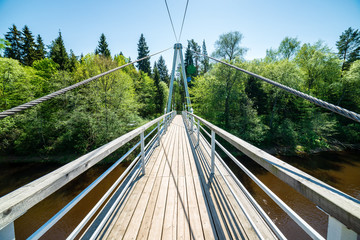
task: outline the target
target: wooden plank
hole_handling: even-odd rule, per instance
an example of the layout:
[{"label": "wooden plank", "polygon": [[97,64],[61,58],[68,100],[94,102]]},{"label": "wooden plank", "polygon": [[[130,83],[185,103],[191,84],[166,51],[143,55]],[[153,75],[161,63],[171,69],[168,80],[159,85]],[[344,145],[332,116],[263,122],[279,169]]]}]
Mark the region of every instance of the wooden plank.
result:
[{"label": "wooden plank", "polygon": [[163,148],[165,148],[166,149],[169,145],[174,133],[173,129],[169,129],[168,133],[165,135],[169,136],[163,140],[167,140],[165,142],[161,141],[161,143],[159,147],[158,148],[160,152],[160,153],[157,157],[157,162],[159,165],[159,169],[156,175],[156,178],[153,189],[150,196],[146,210],[143,217],[137,237],[137,239],[146,239],[148,236],[151,225],[152,220],[158,196],[160,191],[160,187],[162,179],[161,176],[162,176],[165,164],[165,157]]},{"label": "wooden plank", "polygon": [[201,219],[198,206],[196,194],[194,186],[193,177],[194,171],[192,168],[190,158],[192,154],[191,150],[188,147],[188,142],[186,137],[184,148],[185,164],[185,168],[188,172],[187,171],[185,179],[186,181],[186,185],[188,200],[189,215],[190,223],[190,235],[192,239],[204,239],[203,231],[201,223]]},{"label": "wooden plank", "polygon": [[156,203],[155,207],[155,211],[152,218],[151,225],[149,232],[148,239],[158,239],[160,235],[161,237],[162,231],[163,221],[165,210],[167,191],[168,191],[169,177],[162,176],[161,179],[161,184],[159,194]]},{"label": "wooden plank", "polygon": [[177,231],[177,238],[180,239],[190,239],[189,224],[189,219],[188,204],[187,199],[185,177],[181,175],[178,179],[179,196],[178,197],[178,209],[177,214],[178,212]]},{"label": "wooden plank", "polygon": [[[205,202],[205,196],[201,185],[200,180],[195,162],[195,160],[190,148],[190,143],[187,138],[185,130],[183,133],[183,137],[185,140],[184,147],[187,149],[189,158],[190,166],[192,169],[196,170],[197,175],[193,177],[194,187],[196,195],[199,210],[202,226],[205,239],[217,239],[216,231],[213,229],[215,228],[212,219],[209,215],[210,215],[210,210],[207,204],[207,202]],[[194,173],[193,170],[192,173]]]},{"label": "wooden plank", "polygon": [[[162,236],[163,239],[176,239],[176,235],[177,219],[176,215],[177,213],[177,187],[176,178],[175,174],[176,174],[177,157],[176,157],[178,149],[177,148],[177,143],[179,135],[179,128],[176,124],[170,127],[174,128],[176,133],[174,137],[174,143],[170,147],[169,152],[169,156],[168,154],[169,159],[166,159],[168,168],[165,169],[166,174],[163,175],[169,174],[169,185],[167,194],[167,198],[163,225]],[[176,118],[174,120],[176,123]]]},{"label": "wooden plank", "polygon": [[[153,172],[157,172],[158,169],[155,168],[157,156],[160,154],[160,150],[157,155],[152,155],[149,160],[146,167],[149,174],[146,175],[146,179],[152,179],[149,184],[147,180],[144,183],[143,176],[138,176],[142,178],[136,183],[134,187],[126,202],[118,213],[114,221],[111,222],[110,231],[106,235],[111,238],[115,236],[118,238],[120,238],[124,235],[127,228],[131,223],[135,208],[141,212],[141,207],[137,208],[138,201],[142,198],[144,188],[148,187],[152,187],[153,183],[155,182],[155,178]],[[141,214],[135,217],[141,221]],[[139,203],[142,207],[144,203]],[[163,136],[166,137],[171,137],[169,136]],[[132,225],[131,228],[135,226]],[[143,199],[147,199],[146,197]],[[139,212],[135,213],[139,214]]]}]

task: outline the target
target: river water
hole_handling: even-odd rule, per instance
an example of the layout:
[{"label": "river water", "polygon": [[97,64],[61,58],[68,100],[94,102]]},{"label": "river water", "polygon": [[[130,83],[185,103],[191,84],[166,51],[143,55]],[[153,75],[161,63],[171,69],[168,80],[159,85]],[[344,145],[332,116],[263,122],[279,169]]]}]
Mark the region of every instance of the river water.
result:
[{"label": "river water", "polygon": [[[342,191],[360,200],[360,151],[345,151],[343,152],[325,152],[314,154],[291,157],[277,156],[283,160]],[[16,239],[25,239],[29,236],[106,170],[111,165],[96,165],[74,180],[32,208],[15,222]],[[326,237],[327,223],[327,215],[321,211],[311,202],[284,183],[246,157],[239,157],[240,161],[245,165],[262,181],[297,213],[319,232]],[[42,239],[64,239],[91,209],[111,185],[126,168],[126,164],[119,166],[107,177],[87,196],[50,230]],[[308,239],[305,233],[268,197],[230,160],[226,160],[237,176],[283,232],[290,239]],[[29,182],[59,167],[59,164],[39,163],[12,163],[14,164],[4,163],[0,165],[0,197]]]}]

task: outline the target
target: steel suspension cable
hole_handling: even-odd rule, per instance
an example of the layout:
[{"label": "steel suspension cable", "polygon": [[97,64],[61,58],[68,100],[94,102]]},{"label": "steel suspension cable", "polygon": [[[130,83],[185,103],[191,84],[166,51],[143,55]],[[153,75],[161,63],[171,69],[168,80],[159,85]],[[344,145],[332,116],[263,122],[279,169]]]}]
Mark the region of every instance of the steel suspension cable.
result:
[{"label": "steel suspension cable", "polygon": [[179,37],[178,43],[181,39],[181,37],[183,28],[186,15],[188,6],[189,0],[187,0],[186,6],[185,9],[182,23],[180,32]]},{"label": "steel suspension cable", "polygon": [[190,50],[196,54],[201,55],[205,57],[207,57],[215,61],[223,64],[245,73],[254,77],[262,80],[266,82],[282,89],[294,95],[298,96],[311,102],[321,107],[325,108],[338,114],[346,117],[360,123],[360,114],[353,112],[341,107],[327,102],[299,91],[284,85],[277,82],[256,74],[233,65],[226,62],[209,56],[192,50]]},{"label": "steel suspension cable", "polygon": [[103,76],[121,69],[125,67],[141,61],[151,57],[157,55],[170,49],[172,49],[172,47],[166,49],[153,54],[134,61],[115,68],[85,80],[70,86],[57,91],[29,102],[7,110],[6,111],[0,112],[0,119],[4,118],[22,111],[34,106],[38,104],[53,98],[57,96],[65,93],[80,86],[84,85]]},{"label": "steel suspension cable", "polygon": [[169,8],[166,0],[165,1],[165,2],[167,10],[169,17],[172,27],[175,38],[175,39],[178,43],[178,40],[174,26],[171,16]]}]

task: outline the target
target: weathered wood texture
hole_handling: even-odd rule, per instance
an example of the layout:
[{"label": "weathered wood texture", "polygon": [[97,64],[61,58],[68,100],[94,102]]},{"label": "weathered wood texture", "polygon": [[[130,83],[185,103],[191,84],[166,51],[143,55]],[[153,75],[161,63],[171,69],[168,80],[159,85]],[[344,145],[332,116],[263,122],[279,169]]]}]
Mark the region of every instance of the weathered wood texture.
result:
[{"label": "weathered wood texture", "polygon": [[260,149],[220,128],[201,118],[195,115],[188,113],[212,130],[218,135],[230,143],[239,150],[280,179],[302,194],[317,205],[331,216],[335,218],[346,226],[359,234],[360,234],[360,205],[358,200],[354,199],[342,192],[298,169],[265,152]]},{"label": "weathered wood texture", "polygon": [[[104,229],[107,229],[97,238],[118,239],[217,239],[231,238],[256,239],[256,234],[249,224],[226,186],[219,178],[217,173],[212,184],[208,184],[208,175],[204,161],[196,163],[190,143],[181,116],[176,116],[161,141],[160,146],[155,149],[146,166],[146,175],[136,179],[128,197],[121,202],[115,216],[111,218]],[[275,237],[256,212],[252,212],[260,228],[264,228],[263,232],[267,239],[271,239]],[[255,210],[249,204],[250,212]]]},{"label": "weathered wood texture", "polygon": [[36,204],[38,203],[48,196],[56,191],[82,173],[128,142],[153,125],[160,121],[166,116],[173,113],[168,113],[126,134],[79,158],[42,177],[8,194],[0,198],[0,230],[15,220]]}]

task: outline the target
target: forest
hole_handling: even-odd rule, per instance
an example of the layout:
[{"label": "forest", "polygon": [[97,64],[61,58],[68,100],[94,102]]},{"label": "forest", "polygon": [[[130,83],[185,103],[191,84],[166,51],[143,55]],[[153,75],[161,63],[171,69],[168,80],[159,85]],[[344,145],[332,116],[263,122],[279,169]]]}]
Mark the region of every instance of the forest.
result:
[{"label": "forest", "polygon": [[[105,76],[90,83],[16,115],[0,120],[0,156],[18,155],[37,156],[51,156],[61,154],[84,154],[122,135],[147,121],[163,114],[168,94],[169,72],[163,57],[161,55],[151,68],[150,58]],[[201,46],[192,39],[187,41],[185,52],[185,68],[189,83],[190,96],[194,113],[243,139],[266,149],[272,149],[279,153],[307,152],[337,148],[356,147],[360,140],[360,127],[358,123],[323,109],[307,101],[287,93],[266,83],[223,65],[211,62],[197,52],[207,55],[205,39]],[[248,61],[244,59],[247,49],[241,45],[243,35],[237,31],[221,34],[215,44],[215,50],[211,55],[235,65],[321,99],[356,112],[360,112],[360,31],[349,28],[339,35],[336,52],[321,41],[310,43],[302,43],[297,38],[285,37],[277,49],[267,49],[265,58]],[[40,97],[131,61],[130,57],[125,57],[122,52],[112,55],[104,34],[100,36],[98,45],[94,44],[94,52],[84,55],[76,56],[72,50],[67,51],[61,34],[46,47],[40,35],[34,36],[27,25],[20,32],[14,24],[0,41],[0,112]],[[184,91],[179,72],[175,86],[174,102],[176,110],[183,111]],[[144,37],[141,33],[138,44],[138,59],[151,54]]]}]

